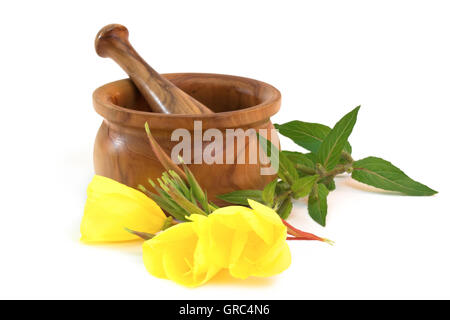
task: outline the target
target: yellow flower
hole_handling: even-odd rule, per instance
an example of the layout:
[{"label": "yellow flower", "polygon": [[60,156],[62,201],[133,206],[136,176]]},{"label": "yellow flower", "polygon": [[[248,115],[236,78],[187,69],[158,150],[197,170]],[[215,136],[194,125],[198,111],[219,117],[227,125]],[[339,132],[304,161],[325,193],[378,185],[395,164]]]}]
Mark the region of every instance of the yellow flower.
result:
[{"label": "yellow flower", "polygon": [[144,263],[149,273],[157,277],[171,280],[179,284],[189,287],[201,286],[219,272],[221,268],[210,261],[204,249],[204,238],[199,237],[200,234],[206,234],[201,230],[205,225],[200,222],[206,217],[198,215],[199,223],[189,222],[181,223],[170,228],[144,243],[143,248],[143,255]]},{"label": "yellow flower", "polygon": [[286,242],[287,230],[278,215],[272,209],[249,199],[250,208],[239,206],[231,206],[218,209],[207,217],[195,214],[190,216],[191,221],[170,228],[144,243],[144,262],[148,271],[155,276],[172,280],[180,284],[191,287],[202,285],[223,269],[228,269],[231,276],[243,279],[252,276],[266,277],[280,273],[289,267],[291,260],[289,248]]},{"label": "yellow flower", "polygon": [[156,203],[141,192],[106,177],[95,175],[87,190],[87,200],[85,205],[84,214],[80,227],[81,235],[81,240],[85,242],[114,242],[140,239],[139,237],[126,231],[125,228],[148,233],[156,233],[160,231],[164,223],[166,216]]},{"label": "yellow flower", "polygon": [[210,225],[211,235],[210,243],[211,253],[214,257],[214,261],[227,268],[233,277],[245,279],[250,276],[268,277],[280,273],[289,267],[291,260],[290,251],[286,241],[287,229],[274,210],[255,201],[248,199],[251,208],[236,206],[231,206],[218,209],[208,217]]}]

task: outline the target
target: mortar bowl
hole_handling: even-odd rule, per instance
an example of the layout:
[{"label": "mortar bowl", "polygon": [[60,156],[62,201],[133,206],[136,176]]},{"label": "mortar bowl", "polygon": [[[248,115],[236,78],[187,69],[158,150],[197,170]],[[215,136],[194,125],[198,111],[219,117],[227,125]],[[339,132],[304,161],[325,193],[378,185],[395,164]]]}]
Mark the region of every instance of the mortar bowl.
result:
[{"label": "mortar bowl", "polygon": [[[162,75],[182,90],[213,110],[214,114],[193,115],[177,114],[165,114],[149,112],[145,101],[129,78],[109,83],[95,90],[93,94],[94,108],[104,119],[97,133],[94,149],[94,166],[96,174],[108,177],[134,188],[141,184],[150,189],[148,179],[155,181],[160,177],[164,169],[152,151],[144,129],[145,122],[148,122],[152,134],[166,153],[171,156],[172,148],[181,142],[172,140],[172,133],[177,129],[183,129],[193,137],[197,134],[203,134],[209,129],[216,129],[226,137],[227,129],[267,129],[269,140],[279,139],[274,132],[270,117],[277,113],[281,104],[281,94],[277,89],[266,83],[252,79],[230,75],[195,73],[174,73]],[[238,142],[234,143],[234,152],[228,160],[229,154],[225,154],[230,142],[227,138],[223,143],[222,154],[223,162],[207,163],[194,157],[202,153],[211,142],[204,141],[196,145],[191,140],[191,160],[188,166],[207,193],[210,200],[219,205],[226,204],[214,196],[236,190],[263,189],[266,184],[274,179],[274,174],[262,175],[261,169],[264,165],[258,155],[256,163],[249,163],[251,148],[249,140],[240,148]],[[245,156],[245,163],[239,163],[238,158],[243,152]],[[186,155],[183,151],[183,157],[186,162]],[[201,120],[201,129],[197,126]]]}]

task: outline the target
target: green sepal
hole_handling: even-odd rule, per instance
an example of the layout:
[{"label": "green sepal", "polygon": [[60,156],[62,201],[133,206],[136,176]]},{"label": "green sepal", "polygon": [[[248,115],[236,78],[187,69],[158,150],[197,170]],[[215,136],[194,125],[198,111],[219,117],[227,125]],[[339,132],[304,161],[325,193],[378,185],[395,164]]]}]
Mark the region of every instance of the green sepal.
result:
[{"label": "green sepal", "polygon": [[124,228],[126,231],[143,239],[146,240],[152,239],[155,235],[153,234],[132,230],[128,228]]}]

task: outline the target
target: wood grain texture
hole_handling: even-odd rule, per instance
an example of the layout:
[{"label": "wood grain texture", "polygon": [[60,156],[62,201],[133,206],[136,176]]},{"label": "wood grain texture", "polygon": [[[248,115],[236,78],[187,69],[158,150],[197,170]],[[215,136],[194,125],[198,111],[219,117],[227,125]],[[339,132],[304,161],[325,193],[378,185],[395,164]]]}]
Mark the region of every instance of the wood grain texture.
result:
[{"label": "wood grain texture", "polygon": [[145,62],[132,46],[127,38],[129,34],[127,28],[118,24],[112,24],[104,27],[98,32],[95,42],[95,49],[99,56],[112,58],[128,74],[143,96],[147,103],[148,111],[159,112],[167,114],[197,114],[212,113],[211,110],[178,88],[172,83],[157,72]]},{"label": "wood grain texture", "polygon": [[[93,94],[94,108],[104,119],[96,138],[94,152],[94,164],[96,173],[116,180],[132,187],[142,184],[148,187],[147,178],[156,179],[164,170],[151,150],[143,125],[148,122],[153,135],[169,156],[173,147],[180,142],[171,140],[173,129],[184,128],[194,134],[194,120],[202,120],[202,132],[210,128],[217,128],[225,135],[225,130],[238,128],[273,129],[270,119],[280,108],[281,96],[278,90],[267,84],[256,80],[228,75],[209,74],[182,73],[162,75],[190,95],[210,106],[215,113],[198,115],[166,114],[147,112],[146,102],[129,79],[121,80],[107,84],[97,89]],[[236,159],[233,164],[194,164],[188,165],[212,200],[220,205],[226,204],[214,196],[240,189],[261,189],[275,177],[260,174],[261,164],[237,164]],[[235,157],[243,152],[248,155],[248,143],[246,143],[243,150],[238,150],[235,142]],[[210,142],[204,142],[200,147],[202,151]],[[195,154],[194,146],[190,154]],[[225,152],[226,142],[223,147]]]}]

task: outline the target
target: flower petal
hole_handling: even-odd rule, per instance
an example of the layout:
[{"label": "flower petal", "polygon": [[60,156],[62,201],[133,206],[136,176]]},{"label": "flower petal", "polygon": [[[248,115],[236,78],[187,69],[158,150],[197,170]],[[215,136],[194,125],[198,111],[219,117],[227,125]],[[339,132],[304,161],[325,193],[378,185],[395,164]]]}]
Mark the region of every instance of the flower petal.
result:
[{"label": "flower petal", "polygon": [[194,222],[186,222],[174,226],[159,234],[155,237],[145,242],[143,246],[144,259],[144,263],[149,273],[157,277],[162,278],[169,279],[179,284],[189,287],[195,287],[203,284],[212,278],[221,268],[213,263],[211,263],[205,253],[204,248],[199,247],[199,238],[196,231],[197,227]]},{"label": "flower petal", "polygon": [[278,215],[274,210],[262,204],[250,199],[248,199],[249,204],[251,208],[252,208],[254,213],[267,222],[279,227],[283,226],[283,228],[286,228]]},{"label": "flower petal", "polygon": [[80,228],[81,234],[81,240],[84,242],[113,242],[135,240],[141,238],[126,231],[125,228],[153,234],[160,231],[165,221],[166,217],[162,211],[156,203],[142,193],[134,189],[107,178],[95,175],[88,188],[88,195],[85,206],[84,213]]},{"label": "flower petal", "polygon": [[271,209],[255,202],[251,203],[252,209],[240,206],[232,206],[218,209],[206,217],[193,214],[189,218],[192,222],[182,223],[170,228],[144,243],[144,262],[148,271],[157,277],[169,279],[185,286],[192,287],[201,285],[208,281],[222,269],[227,269],[233,277],[245,279],[250,276],[258,276],[265,277],[277,274],[288,268],[291,262],[291,256],[286,240],[287,230],[278,215]]},{"label": "flower petal", "polygon": [[267,260],[261,261],[259,265],[255,269],[253,275],[260,277],[267,277],[275,275],[280,273],[285,270],[290,266],[291,262],[291,254],[287,243],[285,241],[279,250],[279,254],[271,260]]},{"label": "flower petal", "polygon": [[278,273],[287,268],[290,264],[290,255],[289,248],[286,243],[286,238],[287,230],[280,218],[273,210],[261,204],[250,200],[249,202],[253,209],[249,209],[244,207],[234,206],[218,209],[208,216],[211,242],[214,247],[216,252],[211,258],[223,267],[228,267],[231,275],[238,278],[246,278],[253,275],[263,275],[267,276]]}]

